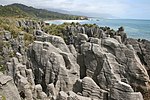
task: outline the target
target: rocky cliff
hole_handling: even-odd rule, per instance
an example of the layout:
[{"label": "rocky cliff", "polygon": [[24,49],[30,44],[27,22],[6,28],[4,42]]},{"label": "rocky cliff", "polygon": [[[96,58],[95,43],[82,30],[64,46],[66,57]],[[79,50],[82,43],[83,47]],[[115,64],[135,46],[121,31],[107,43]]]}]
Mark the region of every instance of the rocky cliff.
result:
[{"label": "rocky cliff", "polygon": [[150,87],[149,83],[150,67],[150,53],[149,48],[150,42],[146,40],[139,40],[127,38],[127,36],[122,26],[118,31],[111,30],[109,27],[88,26],[76,24],[71,24],[66,27],[62,33],[64,38],[46,33],[42,28],[41,24],[37,23],[33,23],[33,21],[21,21],[17,22],[18,27],[24,27],[26,32],[31,28],[25,29],[28,27],[34,27],[34,31],[31,33],[34,37],[34,41],[26,47],[24,39],[25,33],[21,31],[16,38],[13,38],[11,32],[5,30],[1,30],[1,43],[3,44],[1,47],[1,55],[3,59],[1,61],[1,67],[3,67],[3,73],[0,73],[0,98],[8,100],[145,100],[149,100],[150,94],[149,95]]}]

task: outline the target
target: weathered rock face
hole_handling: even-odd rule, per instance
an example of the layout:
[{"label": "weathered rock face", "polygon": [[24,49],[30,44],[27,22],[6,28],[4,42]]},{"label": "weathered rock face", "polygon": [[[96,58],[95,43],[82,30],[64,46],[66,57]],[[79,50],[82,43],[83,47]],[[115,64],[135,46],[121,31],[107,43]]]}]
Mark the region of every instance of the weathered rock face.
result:
[{"label": "weathered rock face", "polygon": [[15,85],[12,78],[9,76],[7,76],[3,74],[0,72],[0,96],[1,96],[7,100],[21,100],[19,93],[16,86]]},{"label": "weathered rock face", "polygon": [[[149,67],[150,63],[149,58],[150,58],[149,54],[150,55],[149,49],[150,51],[149,46],[150,48],[150,42],[146,40],[139,40],[141,39],[138,40],[129,38],[128,40],[127,38],[127,43],[129,43],[126,45],[130,45],[129,44],[132,45],[132,47],[135,51],[135,52],[140,60],[141,64],[146,67],[145,68],[147,71],[149,76],[150,74]],[[140,91],[143,95],[145,100],[149,100],[150,96],[149,97],[149,92],[147,92],[149,91],[149,87],[145,87],[145,89],[142,89],[141,86],[137,85],[135,85],[134,88],[138,91]],[[146,90],[148,89],[148,91]]]},{"label": "weathered rock face", "polygon": [[57,100],[67,100],[68,95],[63,91],[60,91],[57,97]]},{"label": "weathered rock face", "polygon": [[[146,93],[149,88],[149,77],[150,73],[149,69],[150,63],[149,59],[150,53],[150,42],[145,40],[139,41],[132,39],[127,39],[126,33],[125,33],[123,28],[121,28],[116,32],[107,27],[100,28],[96,25],[92,26],[72,25],[67,27],[64,34],[69,39],[66,44],[62,37],[47,34],[41,30],[40,23],[29,21],[21,21],[17,23],[18,27],[24,27],[26,32],[31,28],[35,29],[33,34],[36,40],[25,49],[24,36],[24,32],[20,32],[18,37],[16,39],[12,39],[12,37],[9,32],[5,31],[1,39],[8,43],[12,44],[8,47],[3,47],[2,53],[5,58],[6,68],[7,69],[5,73],[13,78],[13,79],[0,73],[0,85],[2,92],[0,90],[0,95],[4,96],[9,99],[8,94],[12,95],[15,100],[20,100],[20,98],[24,100],[138,100],[143,100],[141,93]],[[10,50],[15,52],[15,57],[10,58],[9,54]],[[16,92],[14,92],[18,94],[13,94],[12,87]],[[14,85],[15,82],[16,88]],[[14,82],[13,84],[12,79]]]},{"label": "weathered rock face", "polygon": [[128,43],[132,45],[136,53],[140,59],[141,63],[144,65],[149,75],[150,75],[150,71],[148,70],[150,70],[149,65],[150,67],[150,59],[149,61],[150,57],[150,42],[146,40],[143,40],[139,41],[141,40],[137,41],[139,40],[129,38],[127,41]]},{"label": "weathered rock face", "polygon": [[100,53],[100,50],[99,45],[90,43],[87,42],[87,43],[82,44],[81,49],[81,51],[83,55],[84,66],[86,67],[86,75],[90,77],[95,77],[93,76],[97,73],[94,73],[96,69],[98,71],[99,69],[100,71],[102,67],[101,64],[103,55],[101,51]]},{"label": "weathered rock face", "polygon": [[[123,72],[124,71],[129,74],[129,76],[125,76],[125,74],[121,73],[126,79],[127,77],[130,83],[131,81],[131,84],[134,77],[134,82],[138,82],[136,83],[140,84],[138,81],[141,81],[141,84],[144,82],[148,82],[149,78],[148,74],[147,73],[147,72],[144,67],[141,63],[134,50],[131,50],[124,45],[122,44],[120,44],[112,39],[105,39],[104,42],[104,46],[107,46],[107,50],[111,50],[113,55],[114,55],[118,63],[122,65],[123,66],[122,71],[119,72]],[[121,70],[121,68],[118,69]],[[113,41],[110,41],[111,40]],[[131,78],[133,79],[130,79]]]},{"label": "weathered rock face", "polygon": [[69,91],[68,94],[68,96],[67,100],[93,100],[91,98],[82,96],[75,93],[71,91]]},{"label": "weathered rock face", "polygon": [[[89,42],[82,44],[81,49],[82,52],[84,65],[81,66],[85,67],[85,70],[87,70],[82,72],[86,72],[86,76],[88,76],[92,78],[102,87],[106,89],[107,88],[108,88],[112,81],[112,79],[119,80],[120,80],[123,78],[127,78],[130,83],[134,82],[143,85],[144,82],[148,82],[149,78],[147,72],[144,67],[139,60],[133,51],[127,48],[125,45],[121,44],[116,40],[112,38],[107,38],[102,41],[102,48],[101,46],[94,43],[89,43]],[[128,75],[125,74],[128,73]],[[141,72],[143,73],[138,73]],[[133,80],[134,77],[134,81]],[[146,86],[146,83],[145,84]]]},{"label": "weathered rock face", "polygon": [[40,99],[45,100],[47,97],[47,95],[43,92],[42,87],[40,84],[37,84],[35,87],[36,92],[37,96],[37,99]]},{"label": "weathered rock face", "polygon": [[[82,41],[78,44],[80,46],[78,51],[80,51],[80,56],[77,57],[79,61],[78,62],[80,66],[80,77],[83,78],[86,76],[93,78],[93,79],[98,85],[97,87],[101,86],[100,87],[108,92],[111,88],[112,83],[113,85],[113,80],[120,81],[123,79],[126,79],[128,84],[130,84],[134,86],[135,84],[141,86],[146,87],[149,80],[149,77],[145,68],[141,63],[133,48],[129,45],[127,46],[123,44],[120,43],[123,42],[113,38],[106,37],[103,39],[93,38],[89,38],[85,36],[87,35],[77,34],[77,38]],[[61,90],[62,91],[67,91],[72,90],[74,83],[75,85],[75,81],[79,78],[79,67],[76,61],[75,54],[76,56],[75,49],[70,49],[70,51],[62,39],[56,36],[43,35],[41,38],[48,42],[44,42],[36,41],[30,47],[29,51],[29,55],[33,56],[29,56],[30,60],[31,66],[34,70],[35,76],[35,82],[39,84],[42,84],[44,91],[47,91],[46,88],[48,84],[53,83],[56,89],[57,93]],[[103,95],[100,95],[100,97],[95,99],[103,99]],[[84,90],[76,90],[81,92],[83,93]],[[83,94],[82,94],[83,96],[88,96]],[[134,96],[132,95],[128,96],[130,97]],[[109,97],[104,97],[107,98]]]},{"label": "weathered rock face", "polygon": [[44,37],[49,42],[44,42],[36,41],[31,45],[29,50],[28,55],[30,59],[29,63],[31,63],[31,66],[29,67],[33,68],[34,73],[35,77],[35,83],[38,84],[42,84],[44,90],[46,91],[47,85],[51,83],[53,83],[58,91],[67,91],[72,90],[73,86],[73,85],[79,77],[79,66],[76,62],[76,58],[70,52],[68,48],[62,38],[55,36],[48,36]]},{"label": "weathered rock face", "polygon": [[107,98],[104,97],[105,93],[105,91],[101,89],[100,88],[90,77],[85,77],[82,81],[82,85],[83,91],[82,92],[83,96],[93,98],[91,99],[104,100]]},{"label": "weathered rock face", "polygon": [[[12,38],[11,33],[8,31],[3,31],[4,34],[3,39],[7,40],[7,41]],[[1,32],[2,32],[2,31],[1,30]]]},{"label": "weathered rock face", "polygon": [[143,100],[142,94],[139,92],[134,92],[130,85],[127,84],[123,82],[119,81],[119,82],[114,83],[110,91],[110,95],[111,93],[110,98],[112,100]]}]

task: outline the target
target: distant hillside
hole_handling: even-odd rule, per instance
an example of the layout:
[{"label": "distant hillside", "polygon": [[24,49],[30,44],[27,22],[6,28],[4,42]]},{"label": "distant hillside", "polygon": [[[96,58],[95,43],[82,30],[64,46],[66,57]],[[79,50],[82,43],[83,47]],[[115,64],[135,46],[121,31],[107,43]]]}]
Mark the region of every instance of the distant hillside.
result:
[{"label": "distant hillside", "polygon": [[31,7],[21,4],[10,4],[12,5],[0,6],[0,17],[17,17],[21,18],[24,17],[22,18],[27,17],[42,18],[51,19],[85,19],[86,17],[72,15],[64,14],[56,12],[50,11],[43,9],[39,9]]}]

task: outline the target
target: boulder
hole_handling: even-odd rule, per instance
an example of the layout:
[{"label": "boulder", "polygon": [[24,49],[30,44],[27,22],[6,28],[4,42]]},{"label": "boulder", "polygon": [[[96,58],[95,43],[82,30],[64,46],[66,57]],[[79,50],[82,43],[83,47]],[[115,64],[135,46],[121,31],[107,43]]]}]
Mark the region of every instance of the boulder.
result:
[{"label": "boulder", "polygon": [[35,33],[37,42],[38,41],[45,42],[49,42],[54,46],[57,48],[59,48],[61,51],[65,52],[70,53],[69,49],[65,43],[63,39],[64,38],[62,38],[58,36],[53,35],[49,35],[40,30],[38,32],[38,29]]},{"label": "boulder", "polygon": [[130,85],[120,81],[118,82],[117,82],[113,84],[111,89],[110,92],[110,97],[111,95],[110,99],[115,100],[143,100],[143,97],[140,92],[134,92]]},{"label": "boulder", "polygon": [[63,39],[64,38],[62,38],[58,36],[51,35],[47,35],[45,38],[47,42],[51,42],[54,47],[55,45],[55,47],[60,49],[61,51],[65,52],[70,53],[69,49],[65,43]]},{"label": "boulder", "polygon": [[47,98],[47,96],[42,90],[42,86],[39,84],[38,83],[35,87],[35,89],[37,93],[37,99],[42,99],[43,100]]},{"label": "boulder", "polygon": [[94,81],[93,79],[89,77],[85,77],[84,79],[83,77],[82,83],[83,91],[82,92],[83,96],[92,98],[93,99],[103,100],[105,98],[104,95],[105,91],[101,89],[100,88]]},{"label": "boulder", "polygon": [[4,97],[6,100],[21,100],[19,93],[16,86],[15,85],[12,78],[9,76],[7,76],[3,74],[0,72],[0,96]]},{"label": "boulder", "polygon": [[99,44],[97,45],[101,46],[101,39],[90,37],[89,40],[91,41],[88,41],[95,44]]},{"label": "boulder", "polygon": [[48,95],[49,97],[53,97],[56,96],[56,92],[57,92],[55,88],[53,83],[49,84],[48,84],[47,88],[48,86]]},{"label": "boulder", "polygon": [[70,51],[76,59],[77,57],[77,52],[75,48],[71,43],[69,46],[68,44],[68,47]]},{"label": "boulder", "polygon": [[12,37],[10,32],[8,31],[4,31],[4,37],[6,41],[7,39],[7,41],[11,39]]},{"label": "boulder", "polygon": [[82,96],[80,95],[78,95],[72,91],[70,91],[66,94],[68,94],[68,96],[67,100],[93,100],[91,98]]},{"label": "boulder", "polygon": [[78,32],[77,37],[81,43],[84,42],[88,41],[88,36],[85,34],[79,33]]},{"label": "boulder", "polygon": [[64,91],[60,91],[58,95],[56,100],[69,100],[67,98],[68,96]]}]

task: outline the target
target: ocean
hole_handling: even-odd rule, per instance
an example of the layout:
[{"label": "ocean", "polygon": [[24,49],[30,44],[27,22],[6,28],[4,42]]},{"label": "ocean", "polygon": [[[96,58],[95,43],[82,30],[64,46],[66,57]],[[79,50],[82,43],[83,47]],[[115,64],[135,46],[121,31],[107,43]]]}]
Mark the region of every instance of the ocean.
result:
[{"label": "ocean", "polygon": [[150,40],[150,20],[145,20],[129,19],[98,19],[92,18],[88,20],[55,20],[45,21],[46,23],[55,24],[61,24],[65,22],[79,22],[81,24],[96,24],[103,27],[106,26],[108,26],[113,29],[116,30],[121,26],[123,26],[125,30],[125,31],[127,34],[128,38],[143,39],[145,39]]}]

